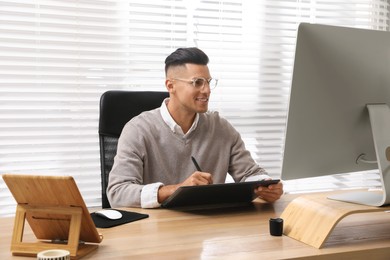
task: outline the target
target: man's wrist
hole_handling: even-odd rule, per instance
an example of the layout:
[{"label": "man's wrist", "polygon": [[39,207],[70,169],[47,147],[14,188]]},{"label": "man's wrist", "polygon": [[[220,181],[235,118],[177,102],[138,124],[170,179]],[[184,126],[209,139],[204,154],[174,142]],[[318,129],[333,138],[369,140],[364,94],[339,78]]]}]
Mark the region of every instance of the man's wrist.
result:
[{"label": "man's wrist", "polygon": [[158,201],[160,204],[164,201],[175,192],[178,187],[178,185],[164,185],[159,187],[157,198],[158,196]]}]

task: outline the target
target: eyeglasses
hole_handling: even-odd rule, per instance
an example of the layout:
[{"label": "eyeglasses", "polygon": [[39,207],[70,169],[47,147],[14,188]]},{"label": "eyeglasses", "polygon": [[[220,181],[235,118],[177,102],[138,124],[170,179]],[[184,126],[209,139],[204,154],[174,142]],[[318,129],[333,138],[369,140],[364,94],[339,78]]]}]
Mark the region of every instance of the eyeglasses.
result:
[{"label": "eyeglasses", "polygon": [[218,79],[210,78],[211,79],[199,78],[195,78],[191,80],[180,79],[178,78],[174,78],[171,80],[175,80],[184,82],[194,85],[192,86],[197,89],[201,89],[206,85],[206,81],[208,85],[209,85],[210,89],[214,89],[217,85],[218,81]]}]

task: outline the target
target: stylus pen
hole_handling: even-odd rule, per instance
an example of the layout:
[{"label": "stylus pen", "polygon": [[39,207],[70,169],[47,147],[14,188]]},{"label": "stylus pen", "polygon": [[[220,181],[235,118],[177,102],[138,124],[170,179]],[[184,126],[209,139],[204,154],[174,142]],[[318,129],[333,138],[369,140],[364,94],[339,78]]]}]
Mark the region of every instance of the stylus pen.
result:
[{"label": "stylus pen", "polygon": [[191,157],[192,161],[195,166],[197,170],[198,171],[202,171],[196,160],[192,155]]}]

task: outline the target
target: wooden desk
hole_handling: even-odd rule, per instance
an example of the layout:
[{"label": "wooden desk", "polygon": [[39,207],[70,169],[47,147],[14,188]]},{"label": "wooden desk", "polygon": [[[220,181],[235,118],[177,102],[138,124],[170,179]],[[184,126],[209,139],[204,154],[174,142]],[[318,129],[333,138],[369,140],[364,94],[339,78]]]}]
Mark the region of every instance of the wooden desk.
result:
[{"label": "wooden desk", "polygon": [[[287,205],[297,195],[285,195],[282,199],[273,204],[255,203],[255,207],[217,210],[207,210],[192,212],[184,212],[162,209],[130,209],[128,210],[150,214],[149,218],[108,229],[98,229],[104,238],[98,249],[81,259],[146,259],[270,259],[364,259],[390,259],[390,213],[380,212],[351,215],[342,220],[335,228],[322,249],[317,249],[286,236],[276,237],[269,235],[269,218],[279,216]],[[29,260],[34,258],[12,256],[10,252],[10,246],[13,224],[13,218],[2,218],[0,222],[0,260],[15,259]],[[35,239],[30,230],[26,228],[24,239]]]}]

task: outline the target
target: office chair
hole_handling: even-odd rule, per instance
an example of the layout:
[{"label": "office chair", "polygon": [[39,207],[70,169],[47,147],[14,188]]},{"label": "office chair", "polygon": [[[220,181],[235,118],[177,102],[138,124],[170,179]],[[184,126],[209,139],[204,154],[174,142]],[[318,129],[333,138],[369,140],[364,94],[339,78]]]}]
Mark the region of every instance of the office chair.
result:
[{"label": "office chair", "polygon": [[169,96],[168,92],[140,91],[111,90],[102,94],[100,101],[99,130],[100,155],[102,195],[102,208],[110,208],[110,206],[106,192],[108,181],[108,177],[112,167],[117,150],[117,145],[118,139],[125,124],[132,118],[140,114],[141,112],[154,109],[161,106],[163,100]]}]

